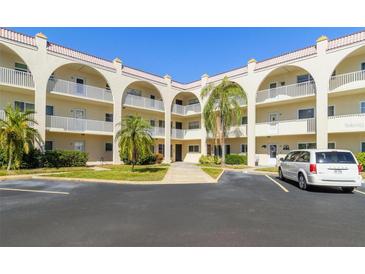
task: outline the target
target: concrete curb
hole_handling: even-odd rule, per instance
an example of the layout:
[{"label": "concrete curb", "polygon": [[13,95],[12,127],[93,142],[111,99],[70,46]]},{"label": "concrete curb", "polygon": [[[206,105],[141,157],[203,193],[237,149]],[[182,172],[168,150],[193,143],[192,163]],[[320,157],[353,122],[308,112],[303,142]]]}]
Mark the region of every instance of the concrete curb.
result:
[{"label": "concrete curb", "polygon": [[222,176],[226,170],[224,168],[222,171],[215,180],[216,180],[217,183]]}]

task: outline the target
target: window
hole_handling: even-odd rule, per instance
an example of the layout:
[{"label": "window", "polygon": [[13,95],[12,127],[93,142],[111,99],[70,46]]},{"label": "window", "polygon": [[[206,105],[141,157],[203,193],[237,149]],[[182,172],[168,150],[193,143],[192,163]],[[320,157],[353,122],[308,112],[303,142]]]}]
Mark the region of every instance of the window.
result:
[{"label": "window", "polygon": [[151,127],[155,127],[155,120],[150,120],[150,125]]},{"label": "window", "polygon": [[291,149],[290,148],[289,145],[285,144],[284,146],[283,144],[283,150],[287,151]]},{"label": "window", "polygon": [[247,117],[248,116],[242,116],[241,119],[241,125],[247,125],[247,120],[248,122]]},{"label": "window", "polygon": [[315,149],[316,147],[316,143],[299,143],[298,145],[298,149]]},{"label": "window", "polygon": [[27,65],[20,63],[15,63],[15,70],[17,71],[24,72],[28,72],[28,68]]},{"label": "window", "polygon": [[113,151],[113,143],[105,143],[105,150],[106,152],[111,151]]},{"label": "window", "polygon": [[199,129],[200,127],[200,125],[199,121],[191,121],[193,122],[189,122],[188,125],[188,129]]},{"label": "window", "polygon": [[361,102],[360,103],[360,113],[365,113],[365,101]]},{"label": "window", "polygon": [[328,106],[328,117],[333,116],[335,116],[335,107],[333,106]]},{"label": "window", "polygon": [[175,102],[177,105],[183,105],[183,101],[179,99],[176,99]]},{"label": "window", "polygon": [[299,109],[298,112],[298,119],[305,119],[314,118],[314,108],[309,108],[307,109]]},{"label": "window", "polygon": [[15,101],[14,103],[14,107],[19,109],[19,110],[23,112],[26,111],[34,111],[34,104],[30,103],[23,102],[19,101]]},{"label": "window", "polygon": [[85,142],[81,141],[75,141],[74,144],[74,150],[77,151],[85,151]]},{"label": "window", "polygon": [[334,142],[330,142],[329,144],[328,142],[328,149],[335,149],[336,148],[336,144]]},{"label": "window", "polygon": [[336,151],[332,152],[316,152],[316,163],[340,163],[351,164],[355,164],[356,162],[352,154],[348,152],[343,152]]},{"label": "window", "polygon": [[365,152],[365,142],[361,142],[361,152]]},{"label": "window", "polygon": [[199,145],[189,145],[188,150],[190,152],[199,153]]},{"label": "window", "polygon": [[54,114],[54,107],[49,105],[47,105],[46,108],[46,115],[49,115],[53,116]]},{"label": "window", "polygon": [[310,153],[306,151],[302,152],[298,155],[298,156],[296,160],[298,162],[310,162]]},{"label": "window", "polygon": [[127,92],[127,94],[137,96],[141,96],[142,94],[141,90],[131,89],[130,88]]},{"label": "window", "polygon": [[214,155],[216,156],[220,156],[221,157],[222,156],[222,152],[221,145],[214,145]]},{"label": "window", "polygon": [[193,98],[195,99],[191,99],[188,101],[188,105],[199,104],[199,102],[198,98]]},{"label": "window", "polygon": [[364,71],[365,69],[365,62],[361,63],[361,70]]},{"label": "window", "polygon": [[302,75],[298,75],[297,77],[297,81],[298,85],[300,83],[304,83],[309,81],[313,81],[313,79],[311,75],[309,74],[306,74]]},{"label": "window", "polygon": [[230,154],[230,145],[225,145],[225,154],[228,155]]},{"label": "window", "polygon": [[277,87],[277,83],[270,83],[269,88],[271,89],[275,89]]},{"label": "window", "polygon": [[162,154],[163,156],[164,154],[164,144],[159,144],[158,147],[158,153]]},{"label": "window", "polygon": [[71,112],[72,117],[74,118],[81,119],[85,119],[86,115],[86,110],[84,109],[72,109]]},{"label": "window", "polygon": [[105,113],[105,121],[108,122],[113,122],[113,113]]},{"label": "window", "polygon": [[297,158],[303,153],[300,151],[295,151],[290,153],[285,157],[285,161],[292,162],[297,160]]},{"label": "window", "polygon": [[165,128],[165,121],[163,120],[159,120],[159,127],[161,128]]},{"label": "window", "polygon": [[52,151],[53,149],[53,141],[45,141],[45,150],[48,151]]},{"label": "window", "polygon": [[241,144],[240,147],[240,152],[243,153],[247,153],[247,144]]}]

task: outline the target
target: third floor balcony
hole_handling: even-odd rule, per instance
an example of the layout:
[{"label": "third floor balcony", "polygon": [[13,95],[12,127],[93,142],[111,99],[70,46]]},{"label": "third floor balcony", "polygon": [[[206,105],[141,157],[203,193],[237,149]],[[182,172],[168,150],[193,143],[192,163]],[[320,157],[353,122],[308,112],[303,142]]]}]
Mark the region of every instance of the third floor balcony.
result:
[{"label": "third floor balcony", "polygon": [[70,96],[87,99],[112,103],[113,101],[113,97],[111,91],[107,89],[89,85],[81,84],[75,82],[63,80],[62,79],[50,78],[47,87],[47,91],[53,94],[57,94]]},{"label": "third floor balcony", "polygon": [[127,94],[124,101],[123,105],[126,106],[134,107],[139,108],[150,110],[160,111],[164,111],[164,106],[163,101],[158,100],[149,98],[147,97],[130,94]]},{"label": "third floor balcony", "polygon": [[315,133],[316,125],[315,118],[311,118],[309,119],[301,119],[281,121],[258,123],[256,125],[256,136],[265,136],[286,135],[292,135],[311,134]]},{"label": "third floor balcony", "polygon": [[175,128],[171,130],[171,138],[174,139],[183,139],[188,140],[201,139],[201,130],[200,128],[196,129],[175,129]]},{"label": "third floor balcony", "polygon": [[342,91],[359,89],[365,87],[365,70],[359,70],[361,71],[356,71],[348,73],[336,75],[331,77],[329,85],[330,92]]},{"label": "third floor balcony", "polygon": [[184,105],[182,105],[174,104],[172,108],[172,113],[185,116],[190,115],[200,114],[201,112],[201,107],[199,103],[196,104]]},{"label": "third floor balcony", "polygon": [[285,100],[293,99],[315,95],[316,91],[316,87],[314,81],[306,81],[308,82],[303,82],[290,85],[286,85],[282,86],[259,91],[257,93],[256,101],[258,104],[263,103],[267,103]]}]

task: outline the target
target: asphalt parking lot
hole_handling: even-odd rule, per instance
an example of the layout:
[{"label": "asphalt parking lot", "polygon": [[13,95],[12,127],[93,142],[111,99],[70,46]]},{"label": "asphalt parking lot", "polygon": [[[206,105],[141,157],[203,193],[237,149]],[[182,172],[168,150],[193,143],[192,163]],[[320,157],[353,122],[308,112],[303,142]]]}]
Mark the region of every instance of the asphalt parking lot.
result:
[{"label": "asphalt parking lot", "polygon": [[113,184],[26,180],[0,182],[0,246],[365,246],[365,188],[358,188],[359,192],[346,194],[337,189],[329,188],[316,188],[310,191],[301,191],[294,183],[282,182],[273,176],[274,181],[263,175],[252,175],[239,172],[226,172],[218,184],[150,185],[121,185]]}]

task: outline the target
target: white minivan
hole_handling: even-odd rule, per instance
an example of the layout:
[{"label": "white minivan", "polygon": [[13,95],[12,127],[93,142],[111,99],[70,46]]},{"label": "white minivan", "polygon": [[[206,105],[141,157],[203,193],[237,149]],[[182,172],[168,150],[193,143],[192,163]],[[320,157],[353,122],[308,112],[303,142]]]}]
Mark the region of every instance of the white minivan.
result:
[{"label": "white minivan", "polygon": [[362,180],[361,174],[362,166],[357,162],[356,158],[351,151],[346,150],[320,149],[308,149],[306,150],[294,150],[287,154],[285,158],[281,158],[280,161],[278,170],[279,176],[282,180],[289,179],[293,180],[299,183],[299,187],[304,190],[308,188],[309,185],[328,186],[332,186],[341,187],[344,192],[352,192],[355,187],[361,186]]}]

